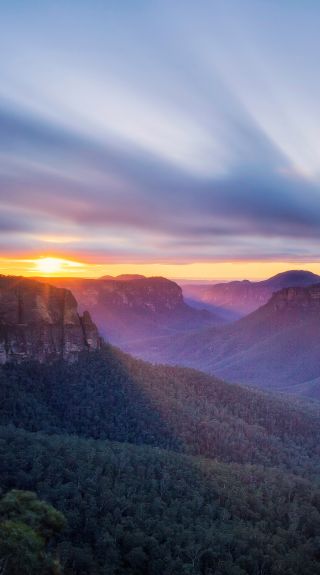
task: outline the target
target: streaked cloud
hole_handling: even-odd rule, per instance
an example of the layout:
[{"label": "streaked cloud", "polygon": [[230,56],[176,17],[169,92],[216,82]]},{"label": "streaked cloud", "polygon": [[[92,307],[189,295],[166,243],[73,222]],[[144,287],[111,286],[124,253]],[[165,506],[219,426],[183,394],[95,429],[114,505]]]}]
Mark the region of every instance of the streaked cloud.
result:
[{"label": "streaked cloud", "polygon": [[320,134],[316,124],[320,109],[320,84],[317,73],[317,59],[320,43],[315,23],[320,17],[320,7],[316,3],[268,2],[249,0],[155,2],[60,2],[31,0],[26,4],[6,1],[1,8],[0,47],[0,249],[5,255],[58,253],[60,257],[86,258],[94,262],[155,262],[182,263],[202,261],[247,260],[319,261],[320,221]]}]

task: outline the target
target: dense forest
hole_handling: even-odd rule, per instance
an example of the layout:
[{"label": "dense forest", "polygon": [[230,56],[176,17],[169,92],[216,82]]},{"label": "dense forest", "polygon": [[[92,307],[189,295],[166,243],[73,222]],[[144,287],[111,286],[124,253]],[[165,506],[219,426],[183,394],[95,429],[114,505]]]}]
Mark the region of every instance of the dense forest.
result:
[{"label": "dense forest", "polygon": [[257,467],[225,464],[148,447],[81,439],[68,436],[35,434],[10,428],[1,428],[1,436],[2,485],[5,490],[13,487],[36,491],[41,498],[51,503],[67,517],[67,526],[61,535],[58,545],[60,560],[65,575],[113,575],[125,573],[136,575],[208,574],[223,575],[267,574],[278,575],[314,575],[320,572],[319,534],[320,530],[320,491],[309,481],[274,469],[267,470]]},{"label": "dense forest", "polygon": [[320,409],[314,404],[301,403],[230,384],[192,369],[156,366],[135,359],[106,344],[102,351],[83,355],[78,362],[72,364],[60,361],[50,364],[29,363],[4,365],[0,371],[0,415],[2,424],[10,423],[30,431],[44,431],[48,433],[69,433],[91,438],[150,445],[191,454],[218,458],[224,461],[280,466],[302,473],[320,470]]},{"label": "dense forest", "polygon": [[0,501],[0,573],[14,575],[60,575],[62,571],[61,564],[57,556],[57,552],[52,547],[55,536],[62,530],[66,523],[64,515],[45,502],[39,500],[35,493],[29,491],[12,489],[5,494]]},{"label": "dense forest", "polygon": [[77,362],[5,364],[0,370],[0,442],[1,488],[4,495],[15,489],[35,493],[45,505],[50,504],[66,518],[66,526],[50,543],[45,555],[54,558],[55,569],[67,575],[160,575],[188,574],[223,575],[315,575],[320,572],[320,493],[319,489],[320,451],[320,411],[318,406],[229,384],[195,370],[147,364],[106,345],[101,351],[82,355]]}]

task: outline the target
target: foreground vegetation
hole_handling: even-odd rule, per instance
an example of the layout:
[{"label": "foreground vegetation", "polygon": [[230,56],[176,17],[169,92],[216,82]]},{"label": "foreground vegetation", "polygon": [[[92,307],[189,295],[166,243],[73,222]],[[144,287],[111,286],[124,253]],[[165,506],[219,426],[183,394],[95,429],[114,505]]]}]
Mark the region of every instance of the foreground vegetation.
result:
[{"label": "foreground vegetation", "polygon": [[11,490],[0,501],[0,573],[10,575],[58,575],[62,572],[59,560],[52,554],[52,544],[54,536],[65,526],[65,519],[63,515],[45,502],[39,501],[36,495],[32,492],[17,490]]},{"label": "foreground vegetation", "polygon": [[288,401],[226,383],[193,370],[149,365],[133,359],[108,345],[101,352],[84,355],[75,365],[59,362],[49,365],[30,363],[3,366],[0,370],[0,459],[1,463],[0,486],[4,494],[16,489],[34,493],[66,517],[66,527],[44,549],[58,574],[60,567],[64,575],[188,575],[320,575],[320,494],[318,483],[320,464],[319,437],[320,419],[317,407]]},{"label": "foreground vegetation", "polygon": [[93,575],[129,573],[133,575],[206,574],[225,575],[266,574],[314,575],[319,572],[320,492],[307,480],[275,470],[221,463],[177,454],[149,447],[80,439],[66,436],[47,436],[4,427],[1,432],[2,489],[15,487],[36,491],[41,498],[50,502],[66,516],[68,523],[57,546],[65,575]]}]

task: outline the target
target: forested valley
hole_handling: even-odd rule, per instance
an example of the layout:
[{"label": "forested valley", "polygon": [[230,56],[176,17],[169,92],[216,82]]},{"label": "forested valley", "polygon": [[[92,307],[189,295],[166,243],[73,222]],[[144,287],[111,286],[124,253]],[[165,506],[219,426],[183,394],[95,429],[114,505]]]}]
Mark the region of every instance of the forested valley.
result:
[{"label": "forested valley", "polygon": [[[60,360],[50,363],[26,362],[22,364],[8,363],[0,368],[0,409],[1,419],[0,442],[1,487],[4,497],[16,490],[35,493],[43,505],[50,505],[64,517],[64,523],[46,541],[46,552],[38,564],[25,559],[23,574],[62,573],[66,575],[141,575],[205,574],[226,575],[312,575],[320,573],[319,409],[317,405],[229,384],[195,370],[147,364],[135,359],[106,344],[101,351],[82,354],[77,362],[70,363]],[[24,557],[29,514],[26,514],[24,535],[14,540]],[[21,566],[9,562],[9,575],[21,574]],[[3,548],[3,533],[0,528],[0,553]]]}]

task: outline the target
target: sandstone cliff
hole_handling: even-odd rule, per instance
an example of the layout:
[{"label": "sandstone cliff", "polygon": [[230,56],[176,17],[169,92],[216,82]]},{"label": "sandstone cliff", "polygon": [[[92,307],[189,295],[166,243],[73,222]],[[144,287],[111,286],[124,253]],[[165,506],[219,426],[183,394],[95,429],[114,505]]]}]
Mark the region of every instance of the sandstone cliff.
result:
[{"label": "sandstone cliff", "polygon": [[292,309],[297,308],[303,311],[310,308],[319,310],[320,306],[320,283],[307,288],[295,287],[286,288],[281,290],[275,294],[270,301],[270,305],[273,305],[274,309],[281,309],[288,308]]},{"label": "sandstone cliff", "polygon": [[100,345],[100,339],[97,329],[88,312],[84,312],[82,316],[78,315],[77,302],[69,290],[55,287],[48,284],[20,277],[14,277],[0,276],[0,364],[9,361],[19,361],[30,358],[42,361],[59,357],[73,361],[81,351],[98,349]]},{"label": "sandstone cliff", "polygon": [[50,283],[63,288],[70,289],[76,298],[81,310],[85,309],[89,311],[101,334],[110,342],[117,345],[130,352],[129,342],[140,340],[143,349],[145,349],[147,341],[152,337],[181,333],[217,324],[221,320],[205,310],[195,309],[186,304],[183,298],[181,287],[174,282],[162,277],[138,278],[134,276],[126,275],[119,278],[109,279],[59,278],[50,278]]}]

